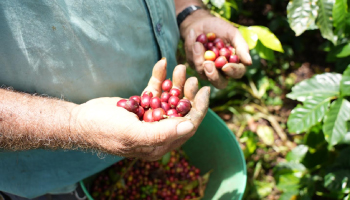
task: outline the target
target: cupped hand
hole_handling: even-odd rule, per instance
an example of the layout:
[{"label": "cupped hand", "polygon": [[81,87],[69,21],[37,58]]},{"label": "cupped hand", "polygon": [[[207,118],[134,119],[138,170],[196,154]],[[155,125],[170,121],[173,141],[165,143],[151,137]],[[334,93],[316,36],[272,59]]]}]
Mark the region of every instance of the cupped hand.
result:
[{"label": "cupped hand", "polygon": [[[189,113],[183,117],[170,118],[155,122],[148,122],[140,121],[136,114],[130,112],[121,107],[117,107],[116,104],[121,98],[115,97],[110,98],[106,97],[94,99],[80,105],[73,109],[71,120],[71,131],[84,142],[83,146],[89,146],[94,149],[99,151],[130,158],[140,158],[146,160],[155,160],[159,159],[166,153],[180,146],[195,133],[199,125],[203,119],[208,109],[210,92],[208,87],[204,87],[199,90],[197,79],[193,77],[186,80],[186,67],[183,65],[177,65],[173,73],[173,87],[180,89],[184,97],[191,101],[192,107]],[[161,93],[161,85],[166,77],[166,60],[162,59],[156,63],[153,69],[152,75],[147,86],[144,91],[152,92],[154,96],[160,97]]]},{"label": "cupped hand", "polygon": [[[247,44],[237,28],[233,26],[228,22],[212,15],[208,12],[204,10],[198,10],[190,15],[181,25],[180,30],[182,38],[185,40],[185,50],[188,61],[202,77],[209,80],[215,87],[221,89],[226,87],[228,82],[227,76],[235,79],[240,78],[244,75],[247,66],[251,65],[252,61],[249,53],[249,49]],[[217,37],[219,37],[234,47],[241,62],[240,64],[232,63],[228,63],[220,70],[216,69],[214,62],[210,61],[205,61],[204,57],[205,49],[202,43],[196,41],[197,36],[203,33],[206,34],[210,32],[215,33]]]}]

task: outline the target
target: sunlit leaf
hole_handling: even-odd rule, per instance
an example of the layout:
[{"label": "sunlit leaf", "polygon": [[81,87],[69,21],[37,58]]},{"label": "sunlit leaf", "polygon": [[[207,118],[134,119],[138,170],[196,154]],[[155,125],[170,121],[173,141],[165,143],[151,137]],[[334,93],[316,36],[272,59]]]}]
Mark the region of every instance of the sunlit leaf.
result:
[{"label": "sunlit leaf", "polygon": [[350,66],[349,64],[347,68],[344,72],[342,78],[340,87],[340,91],[342,96],[350,96]]},{"label": "sunlit leaf", "polygon": [[221,7],[222,9],[223,4],[224,6],[225,0],[210,0],[211,3],[216,7],[220,9]]},{"label": "sunlit leaf", "polygon": [[288,98],[296,100],[303,102],[304,101],[308,98],[317,96],[326,98],[339,96],[340,81],[341,81],[342,76],[341,74],[331,73],[326,73],[318,75],[317,75],[309,79],[303,81],[299,83],[292,88],[292,92],[288,94],[287,95]]},{"label": "sunlit leaf", "polygon": [[335,0],[335,4],[334,4],[332,12],[333,18],[333,23],[335,27],[339,27],[344,25],[346,16],[348,13],[348,7],[347,0]]},{"label": "sunlit leaf", "polygon": [[331,104],[329,112],[325,115],[323,129],[325,136],[326,141],[330,144],[328,145],[331,146],[335,145],[342,140],[347,132],[347,126],[346,121],[349,120],[350,116],[350,102],[345,99],[341,98],[339,98]]},{"label": "sunlit leaf", "polygon": [[299,145],[296,147],[291,151],[287,154],[286,159],[289,162],[297,162],[297,163],[302,161],[308,151],[308,147],[305,145]]},{"label": "sunlit leaf", "polygon": [[294,1],[289,1],[287,8],[287,15],[290,26],[297,36],[301,35],[305,30],[313,29],[315,26],[315,22],[317,15],[318,6],[316,4],[317,0],[292,0]]},{"label": "sunlit leaf", "polygon": [[324,98],[322,95],[321,97],[317,96],[310,96],[309,98],[304,101],[303,105],[299,105],[295,108],[294,108],[289,116],[287,123],[288,127],[288,130],[293,133],[301,133],[306,131],[317,123],[321,121],[325,114],[328,108],[330,100],[330,98]]},{"label": "sunlit leaf", "polygon": [[335,43],[335,39],[333,31],[332,11],[333,9],[334,0],[317,0],[317,4],[319,8],[318,11],[318,16],[316,20],[316,24],[317,24],[320,30],[323,37]]},{"label": "sunlit leaf", "polygon": [[261,26],[251,26],[247,29],[254,31],[258,36],[260,42],[266,47],[273,50],[278,51],[283,53],[284,51],[281,44],[279,40],[267,27]]},{"label": "sunlit leaf", "polygon": [[244,26],[241,26],[238,28],[243,37],[247,43],[249,47],[250,50],[255,48],[258,40],[258,36],[257,33],[256,33],[248,28]]}]

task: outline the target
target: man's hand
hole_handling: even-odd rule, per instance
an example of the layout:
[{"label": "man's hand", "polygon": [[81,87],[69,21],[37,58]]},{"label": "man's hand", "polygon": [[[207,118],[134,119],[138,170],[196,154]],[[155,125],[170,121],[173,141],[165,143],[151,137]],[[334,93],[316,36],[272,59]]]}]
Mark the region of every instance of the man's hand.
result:
[{"label": "man's hand", "polygon": [[[187,116],[183,117],[165,119],[158,122],[146,122],[140,121],[136,115],[116,105],[120,98],[100,98],[91,100],[74,108],[72,112],[71,126],[71,130],[75,132],[94,148],[101,151],[126,157],[135,157],[147,160],[155,160],[159,159],[166,153],[180,146],[194,134],[205,115],[207,111],[209,102],[209,94],[210,92],[208,87],[204,87],[198,90],[198,83],[196,78],[190,78],[186,80],[186,67],[183,65],[178,65],[175,69],[173,75],[173,85],[182,91],[185,98],[189,99],[192,104],[192,108]],[[161,92],[161,85],[166,77],[166,60],[162,59],[154,66],[152,76],[145,91],[151,91],[154,96],[160,96]]]},{"label": "man's hand", "polygon": [[[237,78],[241,78],[244,74],[246,70],[246,67],[252,64],[248,46],[244,39],[241,35],[237,28],[236,28],[226,21],[211,15],[208,11],[202,10],[197,10],[187,17],[180,26],[180,32],[185,41],[185,49],[188,61],[202,77],[207,79],[217,88],[221,89],[226,87],[228,82],[226,77]],[[196,42],[196,38],[199,34],[211,32],[215,33],[217,37],[221,38],[226,42],[231,44],[236,49],[236,53],[241,60],[241,64],[230,63],[226,64],[221,70],[216,69],[213,61],[205,61],[204,57],[205,49],[203,45],[199,42]]]}]

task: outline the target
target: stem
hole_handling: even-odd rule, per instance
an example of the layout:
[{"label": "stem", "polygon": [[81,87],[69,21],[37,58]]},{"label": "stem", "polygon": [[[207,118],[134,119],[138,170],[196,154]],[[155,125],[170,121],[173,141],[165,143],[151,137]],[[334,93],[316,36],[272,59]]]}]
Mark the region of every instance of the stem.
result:
[{"label": "stem", "polygon": [[278,122],[273,115],[268,115],[266,119],[270,122],[272,126],[275,130],[279,136],[280,138],[283,142],[287,141],[287,136],[285,132],[284,132],[282,128],[279,124]]}]

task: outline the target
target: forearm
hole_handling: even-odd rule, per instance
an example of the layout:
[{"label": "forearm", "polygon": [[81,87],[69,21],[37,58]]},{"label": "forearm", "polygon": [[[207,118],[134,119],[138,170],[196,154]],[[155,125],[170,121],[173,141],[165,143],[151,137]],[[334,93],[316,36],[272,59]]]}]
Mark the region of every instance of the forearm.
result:
[{"label": "forearm", "polygon": [[70,131],[70,117],[71,110],[77,105],[75,104],[61,100],[52,98],[36,96],[28,94],[16,92],[5,89],[0,89],[0,149],[11,150],[24,150],[40,148],[47,148],[51,149],[62,148],[68,149],[74,147],[79,142],[79,137]]}]

